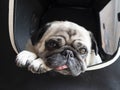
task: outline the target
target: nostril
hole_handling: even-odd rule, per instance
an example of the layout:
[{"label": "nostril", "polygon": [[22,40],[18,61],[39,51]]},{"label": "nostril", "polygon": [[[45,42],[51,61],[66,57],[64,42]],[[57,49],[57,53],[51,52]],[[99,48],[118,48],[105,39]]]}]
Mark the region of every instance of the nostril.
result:
[{"label": "nostril", "polygon": [[73,52],[70,52],[69,55],[69,57],[74,57],[74,56]]},{"label": "nostril", "polygon": [[72,53],[68,54],[71,56],[69,57],[74,57],[74,54]]},{"label": "nostril", "polygon": [[67,53],[65,49],[61,54],[66,57],[67,55]]},{"label": "nostril", "polygon": [[69,50],[64,50],[61,54],[66,57],[74,57],[73,51]]}]

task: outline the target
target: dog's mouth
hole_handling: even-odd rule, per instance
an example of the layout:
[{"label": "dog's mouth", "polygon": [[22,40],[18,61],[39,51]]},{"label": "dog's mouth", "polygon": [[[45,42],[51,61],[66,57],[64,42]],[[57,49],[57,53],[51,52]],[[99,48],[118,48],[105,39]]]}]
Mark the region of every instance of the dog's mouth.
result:
[{"label": "dog's mouth", "polygon": [[80,73],[84,72],[86,69],[86,65],[84,60],[80,59],[80,57],[78,57],[74,51],[67,49],[59,53],[55,53],[51,55],[50,55],[45,59],[47,59],[46,62],[47,66],[53,69],[54,71],[59,72],[62,74],[67,75],[77,76],[81,74]]},{"label": "dog's mouth", "polygon": [[85,71],[85,67],[87,67],[83,64],[85,63],[81,61],[78,61],[78,60],[74,58],[69,58],[71,59],[67,60],[66,64],[59,66],[54,67],[53,70],[62,74],[67,75],[77,76],[84,72]]},{"label": "dog's mouth", "polygon": [[63,70],[68,69],[68,66],[66,65],[62,65],[64,66],[59,66],[56,68],[55,69],[59,71]]},{"label": "dog's mouth", "polygon": [[60,74],[68,75],[77,76],[84,72],[85,70],[84,71],[82,66],[72,66],[62,65],[64,66],[60,66],[56,68],[55,67],[55,71],[62,73]]},{"label": "dog's mouth", "polygon": [[60,73],[64,75],[72,75],[70,70],[68,66],[66,65],[62,65],[64,66],[59,66],[54,69],[55,71]]}]

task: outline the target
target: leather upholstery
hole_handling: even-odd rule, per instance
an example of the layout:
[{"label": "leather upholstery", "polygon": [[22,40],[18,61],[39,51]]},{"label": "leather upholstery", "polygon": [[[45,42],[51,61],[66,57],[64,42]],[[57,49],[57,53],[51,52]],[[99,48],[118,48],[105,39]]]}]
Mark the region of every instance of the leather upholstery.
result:
[{"label": "leather upholstery", "polygon": [[[24,69],[19,68],[15,65],[15,61],[14,60],[16,55],[13,50],[10,43],[8,32],[8,0],[0,0],[0,41],[1,41],[0,48],[0,90],[120,90],[120,69],[119,71],[120,65],[120,58],[113,64],[112,65],[100,70],[86,72],[78,77],[64,76],[58,74],[48,73],[40,75],[33,74]],[[91,20],[93,17],[87,15],[92,15],[91,10],[90,10],[89,14],[86,13],[86,9],[85,11],[79,10],[83,12],[85,12],[79,17],[86,17],[82,15],[86,15],[87,16],[86,18]],[[49,16],[51,16],[51,14],[48,15],[47,13],[45,17],[44,15],[44,21],[45,23],[48,19],[47,15]],[[69,10],[64,8],[60,11],[63,12],[63,9],[65,10],[67,10],[68,15],[71,17],[73,16],[69,15]],[[72,20],[74,20],[77,22],[78,22],[78,20],[81,25],[80,21],[77,18]],[[72,11],[75,12],[79,13],[78,8],[76,11],[76,9]],[[89,21],[87,22],[91,22],[92,25],[95,22],[93,21]],[[56,8],[52,9],[50,12],[53,11],[57,9]],[[89,24],[91,24],[86,22],[82,25]],[[86,28],[95,28],[91,26],[90,26]],[[66,11],[64,11],[64,13],[62,14],[66,13]],[[54,17],[55,18],[60,16],[58,16]],[[50,21],[52,17],[51,17],[50,19]],[[62,17],[60,17],[60,18],[64,18]],[[59,15],[59,13],[57,14],[58,15]],[[64,15],[62,16],[64,16],[67,17]],[[74,18],[77,16],[73,17]],[[45,12],[48,13],[49,11],[48,12]],[[72,14],[74,14],[73,12]]]}]

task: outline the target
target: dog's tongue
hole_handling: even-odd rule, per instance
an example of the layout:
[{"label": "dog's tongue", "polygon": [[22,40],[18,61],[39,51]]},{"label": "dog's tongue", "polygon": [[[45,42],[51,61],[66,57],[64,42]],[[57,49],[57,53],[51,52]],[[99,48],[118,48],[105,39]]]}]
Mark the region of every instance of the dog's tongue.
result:
[{"label": "dog's tongue", "polygon": [[60,66],[55,69],[57,70],[62,70],[68,68],[67,65],[62,65],[64,66]]}]

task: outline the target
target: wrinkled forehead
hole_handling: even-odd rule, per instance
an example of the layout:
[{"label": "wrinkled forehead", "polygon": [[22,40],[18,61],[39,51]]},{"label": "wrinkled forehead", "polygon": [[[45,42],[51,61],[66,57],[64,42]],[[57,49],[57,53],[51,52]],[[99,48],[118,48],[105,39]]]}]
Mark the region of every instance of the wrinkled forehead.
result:
[{"label": "wrinkled forehead", "polygon": [[67,42],[68,43],[70,44],[71,43],[75,40],[81,40],[84,44],[89,43],[91,42],[90,35],[89,31],[88,31],[84,28],[76,24],[69,22],[59,22],[51,24],[50,28],[49,29],[52,33],[51,37],[52,36],[60,36],[64,38]]},{"label": "wrinkled forehead", "polygon": [[80,30],[84,29],[85,31],[85,28],[75,23],[67,21],[55,21],[50,23],[48,23],[52,25],[49,27],[53,28],[57,28],[68,29],[82,29]]},{"label": "wrinkled forehead", "polygon": [[76,35],[84,37],[84,36],[89,35],[89,32],[83,27],[71,22],[66,21],[64,22],[60,21],[62,22],[56,22],[58,21],[54,22],[53,22],[49,28],[51,31],[55,32],[55,34],[62,34],[69,35],[71,37]]}]

